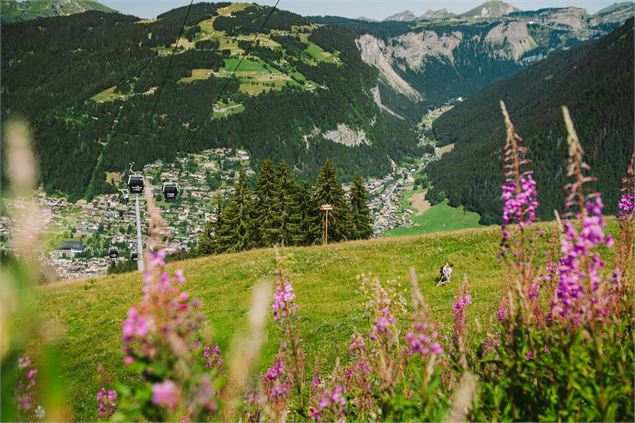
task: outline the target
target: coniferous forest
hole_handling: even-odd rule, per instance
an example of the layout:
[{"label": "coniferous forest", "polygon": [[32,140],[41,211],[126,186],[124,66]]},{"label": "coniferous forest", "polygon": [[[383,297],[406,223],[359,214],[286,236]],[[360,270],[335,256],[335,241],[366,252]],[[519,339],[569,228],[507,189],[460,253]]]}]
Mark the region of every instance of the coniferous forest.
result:
[{"label": "coniferous forest", "polygon": [[208,222],[199,241],[197,254],[215,254],[275,246],[297,246],[324,243],[325,227],[325,214],[319,207],[327,203],[333,207],[328,216],[328,242],[335,242],[348,240],[369,239],[372,235],[372,218],[367,204],[368,194],[359,172],[354,176],[347,195],[340,183],[338,173],[332,162],[327,159],[314,181],[298,183],[290,174],[287,164],[282,160],[276,165],[268,159],[263,162],[259,173],[255,177],[253,190],[245,173],[241,170],[232,195],[225,201],[221,196],[216,201],[215,218]]},{"label": "coniferous forest", "polygon": [[440,161],[430,165],[428,171],[433,186],[426,197],[435,204],[440,192],[446,193],[452,206],[464,205],[468,210],[479,212],[482,224],[500,223],[500,206],[502,202],[499,191],[501,160],[499,140],[505,132],[500,116],[499,100],[504,100],[528,149],[528,157],[540,164],[535,170],[540,192],[538,214],[542,219],[553,219],[553,210],[557,210],[563,201],[562,188],[567,176],[562,172],[567,156],[566,129],[561,118],[561,106],[567,105],[570,109],[590,166],[598,177],[594,187],[602,193],[607,212],[613,214],[617,212],[621,175],[628,164],[633,148],[634,95],[633,86],[633,19],[598,41],[579,45],[527,68],[509,79],[498,82],[476,94],[436,120],[432,127],[440,145],[454,144],[455,148]]}]

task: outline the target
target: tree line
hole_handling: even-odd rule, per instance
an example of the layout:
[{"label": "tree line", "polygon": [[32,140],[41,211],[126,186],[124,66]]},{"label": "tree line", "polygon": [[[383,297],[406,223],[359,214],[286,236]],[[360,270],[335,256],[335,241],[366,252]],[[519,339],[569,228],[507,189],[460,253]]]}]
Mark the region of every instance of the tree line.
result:
[{"label": "tree line", "polygon": [[367,204],[368,196],[362,177],[358,174],[353,178],[348,196],[344,191],[336,169],[330,160],[326,160],[314,181],[298,183],[292,176],[286,163],[282,160],[276,165],[269,158],[263,162],[259,172],[255,177],[255,187],[250,190],[250,180],[241,169],[232,195],[225,201],[220,195],[215,206],[215,218],[208,222],[200,238],[197,250],[198,254],[217,254],[278,245],[307,245],[318,244],[324,241],[325,217],[319,206],[329,203],[333,207],[328,216],[328,240],[334,242],[370,238],[372,234],[372,218]]}]

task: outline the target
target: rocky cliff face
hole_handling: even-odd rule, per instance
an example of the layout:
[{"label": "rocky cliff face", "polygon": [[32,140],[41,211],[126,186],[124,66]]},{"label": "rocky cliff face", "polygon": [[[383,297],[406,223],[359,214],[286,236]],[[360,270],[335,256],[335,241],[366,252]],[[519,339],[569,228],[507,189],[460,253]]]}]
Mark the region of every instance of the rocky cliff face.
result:
[{"label": "rocky cliff face", "polygon": [[521,21],[512,21],[510,22],[504,22],[496,26],[489,31],[485,37],[485,42],[490,44],[494,48],[494,52],[501,57],[506,58],[510,58],[516,61],[520,59],[524,54],[536,48],[538,44],[529,33],[528,28],[526,23]]},{"label": "rocky cliff face", "polygon": [[382,80],[396,91],[415,101],[421,99],[421,95],[398,74],[393,67],[393,60],[391,52],[383,41],[369,34],[364,34],[355,41],[360,51],[362,60],[378,69]]},{"label": "rocky cliff face", "polygon": [[28,0],[24,1],[10,0],[2,0],[2,12],[1,19],[3,23],[22,22],[44,17],[65,16],[81,13],[92,10],[107,12],[116,12],[95,0]]},{"label": "rocky cliff face", "polygon": [[[575,7],[555,8],[521,12],[501,2],[487,2],[477,12],[486,16],[508,14],[498,18],[479,19],[454,17],[446,19],[436,19],[432,22],[403,24],[403,31],[362,33],[357,36],[356,43],[361,53],[362,60],[378,69],[381,81],[397,93],[416,103],[437,105],[453,97],[466,96],[501,77],[509,76],[523,67],[580,42],[601,37],[618,25],[620,20],[633,16],[633,3],[623,3],[609,7],[592,16],[584,9]],[[403,104],[400,108],[392,102],[396,99],[382,92],[382,106],[401,115],[405,113]],[[427,16],[432,16],[437,12],[430,12]]]}]

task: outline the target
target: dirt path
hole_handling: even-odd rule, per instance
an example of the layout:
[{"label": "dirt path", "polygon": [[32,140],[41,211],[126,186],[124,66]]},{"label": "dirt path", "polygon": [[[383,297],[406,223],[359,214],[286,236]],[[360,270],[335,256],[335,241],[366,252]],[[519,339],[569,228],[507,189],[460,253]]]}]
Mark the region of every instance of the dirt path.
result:
[{"label": "dirt path", "polygon": [[419,192],[421,193],[416,193],[411,196],[410,199],[412,207],[415,211],[414,215],[419,216],[431,208],[430,202],[425,199],[425,192]]}]

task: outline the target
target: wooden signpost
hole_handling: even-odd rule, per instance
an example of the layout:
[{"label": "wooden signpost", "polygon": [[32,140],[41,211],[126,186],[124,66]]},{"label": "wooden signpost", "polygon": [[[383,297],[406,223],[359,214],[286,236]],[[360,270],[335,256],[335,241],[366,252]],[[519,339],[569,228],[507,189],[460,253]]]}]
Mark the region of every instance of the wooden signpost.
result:
[{"label": "wooden signpost", "polygon": [[329,204],[325,204],[321,206],[320,205],[320,210],[325,212],[325,224],[324,229],[325,227],[324,241],[324,245],[328,245],[328,218],[329,210],[333,210],[333,206]]}]

